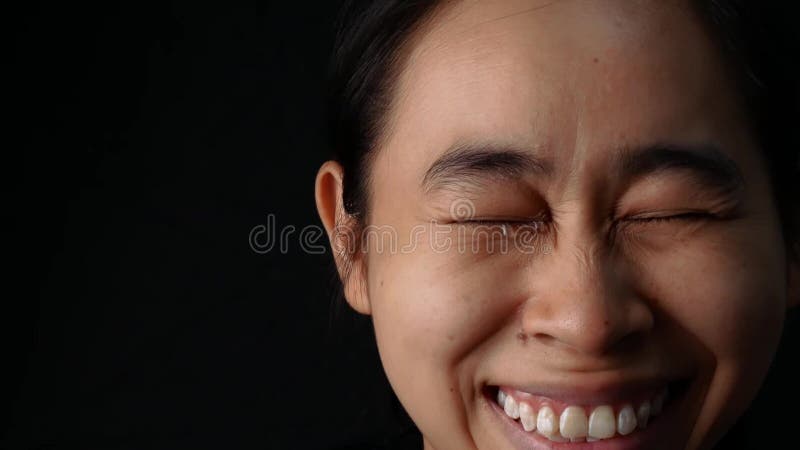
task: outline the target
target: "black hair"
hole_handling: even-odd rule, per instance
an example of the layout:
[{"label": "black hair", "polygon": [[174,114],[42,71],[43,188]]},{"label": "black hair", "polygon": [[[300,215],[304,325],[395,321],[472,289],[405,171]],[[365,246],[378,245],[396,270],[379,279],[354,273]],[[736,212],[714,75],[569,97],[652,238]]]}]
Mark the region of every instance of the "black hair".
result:
[{"label": "black hair", "polygon": [[[443,1],[433,0],[345,0],[341,8],[330,68],[329,127],[334,157],[344,168],[343,193],[345,210],[359,225],[368,213],[369,167],[385,125],[385,116],[391,105],[394,84],[403,68],[403,51],[412,35]],[[774,2],[739,0],[690,0],[729,63],[751,118],[767,165],[787,247],[794,258],[798,256],[798,199],[800,195],[800,160],[798,156],[799,141],[794,127],[798,120],[799,94],[796,68],[790,63],[800,52],[797,41],[788,35],[794,26],[788,18],[794,17]]]},{"label": "black hair", "polygon": [[393,89],[397,77],[402,70],[402,49],[426,17],[440,3],[435,0],[391,0],[373,1],[345,0],[342,6],[338,20],[336,38],[330,66],[330,80],[329,117],[332,147],[336,158],[344,167],[344,206],[348,214],[360,216],[366,213],[369,175],[368,164],[385,125],[384,118],[391,105]]}]

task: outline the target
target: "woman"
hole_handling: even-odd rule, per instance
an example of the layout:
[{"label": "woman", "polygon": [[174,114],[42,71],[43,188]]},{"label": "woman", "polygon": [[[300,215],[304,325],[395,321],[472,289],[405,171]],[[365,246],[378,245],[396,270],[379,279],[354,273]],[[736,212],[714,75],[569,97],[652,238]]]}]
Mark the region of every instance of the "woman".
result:
[{"label": "woman", "polygon": [[728,2],[634,1],[465,0],[448,2],[349,2],[344,11],[334,67],[333,142],[338,157],[320,167],[316,182],[317,209],[331,241],[346,300],[358,312],[371,315],[382,363],[394,391],[422,434],[425,449],[695,449],[712,447],[745,410],[758,391],[777,347],[787,308],[800,302],[800,277],[794,231],[797,155],[786,126],[791,102],[775,102],[779,76],[750,59],[747,20]]}]

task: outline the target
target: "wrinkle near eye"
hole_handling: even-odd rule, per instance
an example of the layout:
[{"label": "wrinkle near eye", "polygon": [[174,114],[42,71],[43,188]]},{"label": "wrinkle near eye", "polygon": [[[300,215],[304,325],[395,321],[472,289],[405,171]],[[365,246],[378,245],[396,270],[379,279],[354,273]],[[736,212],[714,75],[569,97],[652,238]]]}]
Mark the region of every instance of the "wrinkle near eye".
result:
[{"label": "wrinkle near eye", "polygon": [[726,186],[715,185],[702,182],[693,177],[691,173],[680,172],[651,176],[638,181],[628,188],[618,201],[614,209],[614,217],[621,218],[650,213],[668,214],[672,211],[677,214],[682,211],[704,211],[717,215],[722,215],[740,210],[744,200],[744,189],[730,189]]}]

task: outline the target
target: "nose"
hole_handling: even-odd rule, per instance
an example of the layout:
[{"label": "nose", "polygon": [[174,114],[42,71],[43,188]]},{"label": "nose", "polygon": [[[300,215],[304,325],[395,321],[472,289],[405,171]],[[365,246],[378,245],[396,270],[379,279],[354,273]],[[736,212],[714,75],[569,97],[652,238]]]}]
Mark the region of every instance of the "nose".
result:
[{"label": "nose", "polygon": [[550,346],[564,347],[587,356],[603,356],[621,349],[623,342],[633,342],[647,334],[654,326],[653,312],[645,300],[636,295],[629,272],[621,258],[606,250],[601,244],[590,244],[563,246],[552,250],[548,260],[538,267],[532,285],[532,293],[522,307],[522,330],[524,335]]}]

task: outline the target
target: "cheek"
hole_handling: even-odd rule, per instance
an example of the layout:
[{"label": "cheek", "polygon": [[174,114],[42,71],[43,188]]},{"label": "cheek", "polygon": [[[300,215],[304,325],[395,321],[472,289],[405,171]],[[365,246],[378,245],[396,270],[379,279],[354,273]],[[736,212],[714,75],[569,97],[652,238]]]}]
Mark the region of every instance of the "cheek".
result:
[{"label": "cheek", "polygon": [[400,383],[425,377],[428,384],[442,390],[441,383],[449,383],[466,396],[471,395],[471,380],[458,381],[458,375],[470,372],[465,366],[481,359],[483,347],[500,333],[509,328],[506,324],[523,297],[523,271],[517,269],[525,262],[511,256],[489,257],[461,255],[454,251],[440,253],[419,249],[409,254],[379,255],[369,261],[369,291],[376,337],[384,366],[390,379]]},{"label": "cheek", "polygon": [[643,260],[640,264],[650,282],[648,295],[667,316],[695,337],[717,359],[734,359],[743,363],[764,353],[773,351],[784,315],[785,281],[783,275],[785,269],[781,261],[778,243],[750,240],[731,235],[714,240],[709,240],[704,245],[688,244]]},{"label": "cheek", "polygon": [[[380,356],[387,376],[398,397],[423,434],[434,442],[452,442],[455,448],[470,448],[468,416],[479,393],[471,376],[482,355],[481,346],[496,333],[508,316],[504,309],[513,303],[511,291],[495,281],[502,278],[502,268],[485,261],[465,264],[452,255],[416,251],[412,254],[380,255],[370,259],[368,280],[374,327]],[[453,442],[463,438],[465,442]]]},{"label": "cheek", "polygon": [[446,368],[456,365],[464,354],[471,351],[489,336],[497,331],[508,318],[510,309],[517,303],[519,290],[512,278],[520,271],[513,269],[517,264],[509,258],[475,258],[443,253],[417,251],[413,254],[392,256],[370,261],[369,278],[373,318],[378,339],[388,351],[415,359],[425,364]]},{"label": "cheek", "polygon": [[780,338],[785,310],[785,270],[778,232],[721,234],[717,239],[703,239],[704,244],[690,243],[642,260],[640,265],[646,273],[648,297],[654,299],[655,306],[664,314],[669,332],[678,338],[674,342],[687,342],[682,350],[695,355],[704,394],[698,401],[699,414],[695,423],[696,440],[713,439],[734,423],[755,396],[766,374]]}]

